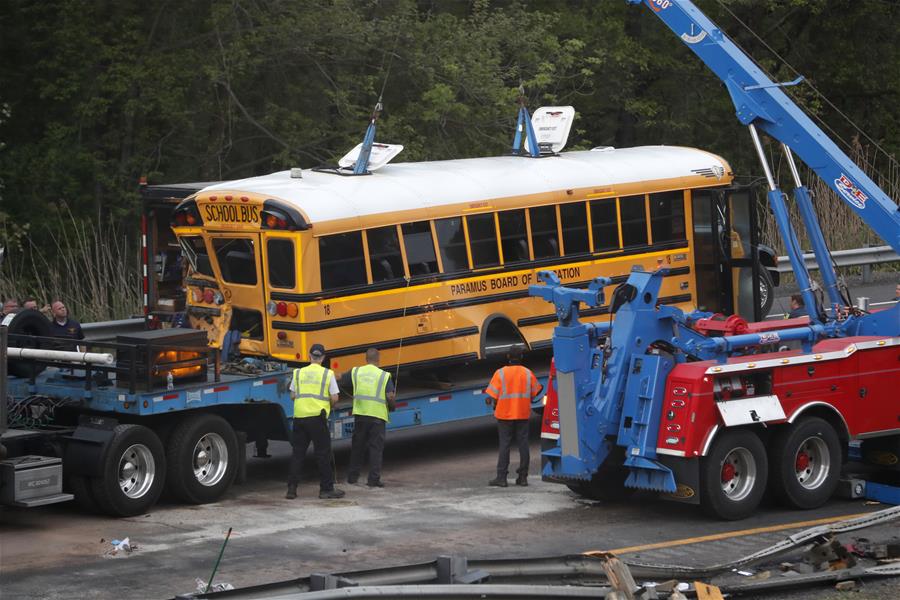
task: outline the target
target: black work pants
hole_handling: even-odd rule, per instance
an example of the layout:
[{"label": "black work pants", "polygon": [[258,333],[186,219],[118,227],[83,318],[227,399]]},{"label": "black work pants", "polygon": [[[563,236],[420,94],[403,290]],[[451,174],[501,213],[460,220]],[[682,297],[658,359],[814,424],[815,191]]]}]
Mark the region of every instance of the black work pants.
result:
[{"label": "black work pants", "polygon": [[519,452],[519,467],[517,472],[520,477],[526,477],[528,473],[530,460],[529,437],[529,419],[509,420],[497,419],[499,442],[499,453],[497,465],[497,477],[504,480],[508,473],[510,448],[514,439],[517,443]]},{"label": "black work pants", "polygon": [[334,487],[334,474],[332,464],[331,439],[327,419],[323,412],[320,416],[297,418],[293,418],[292,436],[291,440],[292,448],[292,453],[288,483],[291,487],[299,484],[301,477],[302,463],[310,443],[312,442],[320,480],[320,491],[331,491]]},{"label": "black work pants", "polygon": [[368,476],[368,483],[375,483],[380,481],[381,475],[383,452],[386,434],[386,422],[380,418],[364,415],[354,416],[354,429],[353,433],[348,481],[357,481],[361,468],[368,454],[369,471]]}]

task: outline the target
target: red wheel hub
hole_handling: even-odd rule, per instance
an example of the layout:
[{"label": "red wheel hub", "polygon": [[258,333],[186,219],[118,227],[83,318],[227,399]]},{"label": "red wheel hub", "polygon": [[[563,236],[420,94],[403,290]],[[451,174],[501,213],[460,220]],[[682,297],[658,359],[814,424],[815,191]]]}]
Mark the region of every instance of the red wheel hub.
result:
[{"label": "red wheel hub", "polygon": [[725,463],[722,468],[721,475],[721,479],[722,483],[727,483],[733,480],[736,474],[734,465],[730,463]]},{"label": "red wheel hub", "polygon": [[808,468],[810,463],[810,459],[808,454],[804,452],[801,452],[797,455],[795,467],[797,471],[804,471]]}]

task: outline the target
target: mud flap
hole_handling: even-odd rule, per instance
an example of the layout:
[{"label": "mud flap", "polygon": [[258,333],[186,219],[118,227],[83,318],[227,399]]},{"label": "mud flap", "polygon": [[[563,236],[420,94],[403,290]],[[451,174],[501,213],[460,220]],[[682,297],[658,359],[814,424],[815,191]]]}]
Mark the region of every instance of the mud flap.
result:
[{"label": "mud flap", "polygon": [[673,493],[660,494],[659,498],[692,504],[700,504],[699,491],[700,479],[699,458],[688,459],[664,455],[659,455],[656,460],[669,468],[674,474],[677,490]]},{"label": "mud flap", "polygon": [[112,418],[90,415],[82,415],[79,419],[79,423],[72,435],[61,438],[66,442],[63,457],[65,471],[69,474],[93,477],[101,477],[103,461],[109,442],[113,439],[115,427],[119,424],[117,420]]}]

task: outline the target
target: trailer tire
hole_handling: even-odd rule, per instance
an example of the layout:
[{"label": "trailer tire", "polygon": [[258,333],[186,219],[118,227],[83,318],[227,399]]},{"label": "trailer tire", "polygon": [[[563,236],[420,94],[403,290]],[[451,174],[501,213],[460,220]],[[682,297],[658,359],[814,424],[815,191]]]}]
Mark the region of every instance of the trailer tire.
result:
[{"label": "trailer tire", "polygon": [[770,487],[776,498],[789,507],[800,509],[810,509],[819,507],[829,500],[838,485],[841,468],[842,456],[840,443],[837,433],[829,423],[819,417],[809,417],[787,426],[778,433],[773,441],[770,461],[772,468]]},{"label": "trailer tire", "polygon": [[161,442],[153,431],[141,425],[131,424],[116,425],[111,439],[102,459],[101,476],[89,479],[93,497],[100,511],[113,516],[124,517],[142,514],[155,504],[163,489],[166,472],[166,465],[164,452]]},{"label": "trailer tire", "polygon": [[200,414],[189,418],[175,427],[170,436],[167,453],[168,471],[167,488],[175,498],[187,503],[200,504],[216,501],[231,487],[237,473],[238,461],[237,436],[229,423],[220,416],[209,414]]},{"label": "trailer tire", "polygon": [[91,481],[88,477],[81,475],[71,475],[66,477],[68,490],[74,495],[75,503],[81,511],[88,513],[93,514],[98,512],[98,506],[93,494]]},{"label": "trailer tire", "polygon": [[700,473],[700,494],[701,506],[706,513],[714,517],[725,520],[739,520],[751,515],[757,508],[765,493],[768,474],[768,462],[765,447],[759,437],[753,432],[746,429],[725,430],[715,441],[707,456],[701,458]]}]

